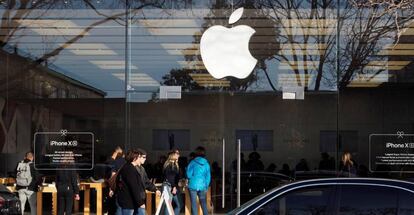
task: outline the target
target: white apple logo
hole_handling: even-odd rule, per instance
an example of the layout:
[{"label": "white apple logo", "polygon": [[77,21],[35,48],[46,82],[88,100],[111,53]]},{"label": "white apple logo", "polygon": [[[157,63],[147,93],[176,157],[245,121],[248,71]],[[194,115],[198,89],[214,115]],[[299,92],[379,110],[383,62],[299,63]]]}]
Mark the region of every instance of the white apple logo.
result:
[{"label": "white apple logo", "polygon": [[[201,38],[200,45],[201,58],[208,72],[216,79],[221,79],[227,76],[232,76],[241,79],[248,77],[253,70],[257,62],[257,61],[251,54],[249,50],[249,41],[251,36],[255,33],[254,29],[246,25],[241,25],[231,28],[227,28],[219,25],[215,25],[207,29],[203,34]],[[232,24],[239,20],[243,13],[243,8],[239,8],[230,15],[229,24]]]}]

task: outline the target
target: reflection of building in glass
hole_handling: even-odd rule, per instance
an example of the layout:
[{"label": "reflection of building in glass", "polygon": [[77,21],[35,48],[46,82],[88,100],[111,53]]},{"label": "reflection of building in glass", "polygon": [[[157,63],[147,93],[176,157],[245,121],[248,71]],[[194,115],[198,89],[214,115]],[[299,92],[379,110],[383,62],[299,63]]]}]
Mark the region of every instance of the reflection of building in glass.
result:
[{"label": "reflection of building in glass", "polygon": [[48,107],[43,103],[39,103],[37,99],[65,99],[69,98],[73,99],[92,98],[98,99],[105,97],[105,92],[90,86],[35,62],[16,53],[9,53],[5,51],[0,51],[0,63],[6,67],[7,72],[0,73],[0,90],[0,105],[0,110],[4,113],[2,118],[0,119],[2,127],[0,130],[0,152],[5,153],[15,153],[22,150],[30,150],[32,141],[33,131],[57,131],[62,129],[63,124],[66,120],[63,112],[55,108]]},{"label": "reflection of building in glass", "polygon": [[102,98],[105,96],[105,92],[76,80],[65,74],[52,69],[27,58],[20,56],[17,49],[15,53],[9,53],[5,51],[0,51],[0,63],[6,67],[7,71],[0,73],[0,81],[1,79],[0,89],[4,89],[0,93],[2,97],[8,96],[14,98],[32,99],[35,98]]}]

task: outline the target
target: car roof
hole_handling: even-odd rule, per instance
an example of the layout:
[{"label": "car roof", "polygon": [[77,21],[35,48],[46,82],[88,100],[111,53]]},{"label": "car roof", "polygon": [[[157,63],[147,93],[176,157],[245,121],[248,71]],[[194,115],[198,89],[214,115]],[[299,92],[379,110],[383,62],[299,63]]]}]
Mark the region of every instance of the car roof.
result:
[{"label": "car roof", "polygon": [[414,183],[409,181],[404,181],[395,179],[379,178],[322,178],[320,179],[314,179],[299,181],[297,181],[285,186],[297,186],[309,184],[316,184],[320,183],[323,184],[329,183],[341,185],[339,184],[379,184],[392,186],[396,186],[404,188],[413,190],[414,192]]},{"label": "car roof", "polygon": [[271,196],[275,193],[282,193],[287,192],[292,189],[310,186],[325,185],[342,185],[340,184],[347,185],[368,185],[383,186],[392,187],[405,190],[414,193],[414,183],[412,182],[393,179],[379,178],[322,178],[320,179],[313,179],[300,181],[296,181],[273,189],[249,201],[239,208],[235,210],[228,214],[237,214],[247,209],[251,206],[264,201],[266,197]]}]

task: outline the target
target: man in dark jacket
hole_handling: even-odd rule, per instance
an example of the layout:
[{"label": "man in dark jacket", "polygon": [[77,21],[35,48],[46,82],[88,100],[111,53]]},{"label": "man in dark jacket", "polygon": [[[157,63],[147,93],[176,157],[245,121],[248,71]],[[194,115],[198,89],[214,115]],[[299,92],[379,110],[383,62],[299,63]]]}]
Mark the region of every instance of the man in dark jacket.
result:
[{"label": "man in dark jacket", "polygon": [[56,175],[56,184],[58,203],[58,215],[71,215],[72,213],[73,201],[75,200],[80,200],[79,193],[78,178],[77,174],[75,170],[71,170],[65,169],[64,168],[60,170],[57,170]]},{"label": "man in dark jacket", "polygon": [[36,211],[37,209],[36,205],[37,203],[36,199],[38,188],[39,183],[40,185],[40,178],[34,168],[33,159],[33,153],[28,151],[25,155],[25,159],[18,163],[16,169],[16,188],[18,191],[19,198],[21,203],[22,211],[23,215],[26,202],[28,200],[30,205],[31,215],[36,215]]},{"label": "man in dark jacket", "polygon": [[[141,179],[141,183],[140,185],[142,189],[147,190],[152,192],[156,192],[156,193],[158,196],[162,194],[161,193],[151,181],[150,181],[144,168],[142,165],[145,163],[147,154],[143,149],[137,149],[138,154],[139,152],[138,160],[138,164],[134,167],[136,168],[136,172],[140,175]],[[139,208],[138,209],[135,213],[135,214],[140,215],[145,215],[145,209]],[[146,196],[144,191],[144,198]]]},{"label": "man in dark jacket", "polygon": [[139,162],[139,152],[136,150],[132,150],[127,153],[126,159],[126,163],[119,171],[117,178],[117,183],[116,196],[118,205],[117,214],[128,215],[133,215],[134,211],[138,211],[138,208],[145,211],[145,189],[141,186],[142,182],[141,176],[138,173],[135,168]]}]

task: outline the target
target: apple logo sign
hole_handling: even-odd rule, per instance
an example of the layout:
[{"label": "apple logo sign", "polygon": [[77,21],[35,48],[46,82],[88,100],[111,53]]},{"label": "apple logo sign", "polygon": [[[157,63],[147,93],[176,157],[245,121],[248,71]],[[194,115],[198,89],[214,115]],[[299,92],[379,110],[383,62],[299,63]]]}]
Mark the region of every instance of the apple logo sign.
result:
[{"label": "apple logo sign", "polygon": [[[250,38],[255,32],[255,30],[249,26],[245,25],[239,25],[231,28],[227,28],[218,24],[207,29],[202,35],[200,43],[200,51],[202,60],[208,72],[216,79],[221,79],[228,76],[232,76],[239,79],[243,79],[249,76],[253,70],[257,62],[257,60],[251,54],[249,50],[249,42]],[[241,17],[243,13],[243,8],[239,8],[232,13],[229,19],[229,24],[232,24],[238,21]]]}]

